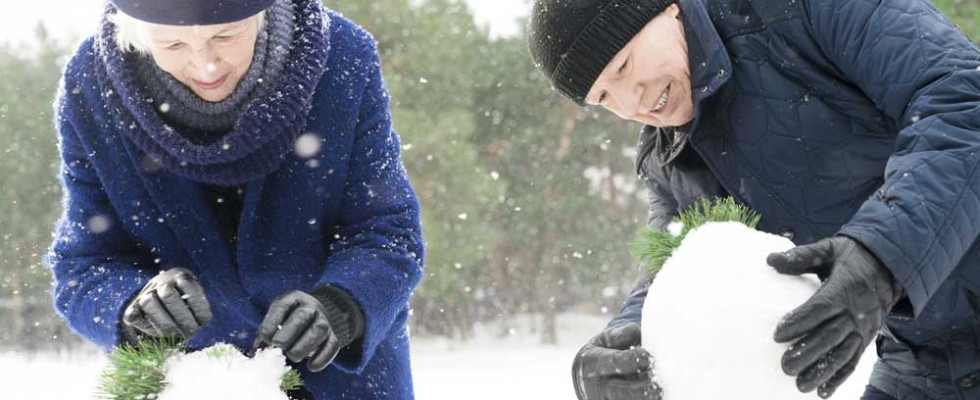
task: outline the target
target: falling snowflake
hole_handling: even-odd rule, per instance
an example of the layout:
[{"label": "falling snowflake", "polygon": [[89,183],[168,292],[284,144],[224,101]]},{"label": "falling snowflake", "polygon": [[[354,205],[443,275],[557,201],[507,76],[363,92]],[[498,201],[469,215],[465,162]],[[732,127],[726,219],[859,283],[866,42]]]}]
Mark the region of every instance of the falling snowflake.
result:
[{"label": "falling snowflake", "polygon": [[101,215],[95,215],[88,220],[88,227],[91,232],[96,234],[100,234],[105,232],[111,227],[111,222],[107,216]]},{"label": "falling snowflake", "polygon": [[297,138],[294,144],[295,153],[300,157],[307,158],[313,157],[319,153],[321,146],[320,138],[315,133],[306,133]]}]

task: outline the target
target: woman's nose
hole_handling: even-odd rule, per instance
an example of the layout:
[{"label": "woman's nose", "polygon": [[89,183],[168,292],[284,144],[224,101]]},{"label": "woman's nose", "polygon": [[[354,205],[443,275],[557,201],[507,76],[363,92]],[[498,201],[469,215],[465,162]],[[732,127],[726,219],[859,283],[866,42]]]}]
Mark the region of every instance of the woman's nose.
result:
[{"label": "woman's nose", "polygon": [[197,71],[203,74],[210,74],[216,71],[217,58],[214,51],[212,50],[210,46],[205,46],[194,50],[191,55],[191,62]]}]

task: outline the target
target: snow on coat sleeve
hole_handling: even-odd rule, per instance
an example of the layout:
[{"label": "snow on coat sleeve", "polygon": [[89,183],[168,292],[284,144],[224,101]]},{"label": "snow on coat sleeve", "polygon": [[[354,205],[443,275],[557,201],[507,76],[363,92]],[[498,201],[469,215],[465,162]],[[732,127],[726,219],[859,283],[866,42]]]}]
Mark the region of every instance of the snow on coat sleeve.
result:
[{"label": "snow on coat sleeve", "polygon": [[805,5],[814,38],[842,75],[862,90],[899,128],[895,149],[886,166],[884,185],[869,198],[840,232],[861,242],[879,257],[905,289],[918,315],[955,269],[980,233],[980,120],[980,51],[961,31],[925,0],[810,0]]},{"label": "snow on coat sleeve", "polygon": [[331,253],[318,286],[331,285],[346,290],[359,306],[365,319],[364,337],[342,353],[335,362],[341,369],[359,373],[371,358],[378,344],[389,335],[399,314],[405,310],[412,292],[421,278],[424,246],[421,234],[420,206],[400,158],[400,140],[392,128],[387,91],[384,87],[380,62],[372,39],[366,52],[371,54],[367,61],[368,81],[363,95],[350,162],[350,172],[343,198],[338,240],[331,247]]},{"label": "snow on coat sleeve", "polygon": [[53,294],[56,311],[62,316],[73,331],[107,350],[123,341],[118,330],[122,314],[127,303],[150,279],[152,272],[139,267],[147,262],[139,256],[134,244],[119,224],[98,177],[88,158],[88,153],[77,137],[72,119],[75,112],[85,112],[79,99],[81,95],[66,88],[74,87],[69,76],[76,67],[69,63],[55,106],[55,121],[59,135],[59,146],[61,157],[60,179],[63,187],[62,213],[57,225],[53,242],[45,258],[45,263],[52,271],[54,278]]}]

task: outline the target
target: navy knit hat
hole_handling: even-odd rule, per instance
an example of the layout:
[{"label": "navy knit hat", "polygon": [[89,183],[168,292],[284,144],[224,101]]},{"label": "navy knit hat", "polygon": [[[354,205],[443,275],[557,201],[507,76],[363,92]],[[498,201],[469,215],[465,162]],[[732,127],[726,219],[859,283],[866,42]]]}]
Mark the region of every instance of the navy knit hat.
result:
[{"label": "navy knit hat", "polygon": [[166,25],[210,25],[228,23],[245,19],[266,9],[272,5],[275,0],[111,0],[112,4],[120,11],[136,19],[147,22]]},{"label": "navy knit hat", "polygon": [[579,105],[585,105],[585,98],[597,78],[616,54],[656,16],[677,0],[536,0],[529,23],[529,49],[536,66],[546,74],[556,90]]}]

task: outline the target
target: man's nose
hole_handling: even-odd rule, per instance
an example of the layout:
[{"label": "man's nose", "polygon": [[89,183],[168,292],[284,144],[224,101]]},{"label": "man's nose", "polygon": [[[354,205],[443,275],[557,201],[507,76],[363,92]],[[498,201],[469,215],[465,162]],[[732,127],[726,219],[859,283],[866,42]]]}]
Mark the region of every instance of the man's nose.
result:
[{"label": "man's nose", "polygon": [[613,96],[615,96],[620,106],[621,112],[624,117],[632,119],[638,114],[640,113],[642,92],[642,86],[626,82],[618,82],[616,86],[613,89]]}]

